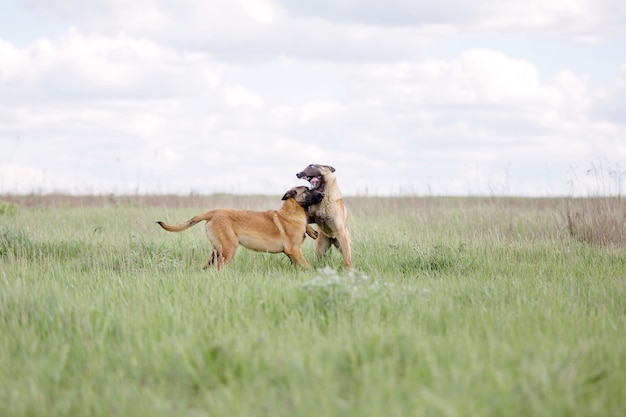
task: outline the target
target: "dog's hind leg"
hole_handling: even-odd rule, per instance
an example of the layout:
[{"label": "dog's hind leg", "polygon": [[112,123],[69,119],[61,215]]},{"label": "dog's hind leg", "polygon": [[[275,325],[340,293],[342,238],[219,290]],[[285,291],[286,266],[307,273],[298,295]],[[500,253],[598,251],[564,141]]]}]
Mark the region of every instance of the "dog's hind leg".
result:
[{"label": "dog's hind leg", "polygon": [[219,270],[220,270],[227,265],[234,256],[237,249],[237,246],[233,246],[235,247],[229,248],[225,247],[217,264],[218,271]]},{"label": "dog's hind leg", "polygon": [[204,270],[208,269],[210,265],[216,265],[217,261],[219,260],[221,256],[215,247],[212,247],[211,255],[210,255],[209,259],[203,267],[202,269]]},{"label": "dog's hind leg", "polygon": [[339,244],[339,248],[342,254],[344,260],[344,264],[348,269],[352,268],[351,253],[351,241],[349,233],[346,229],[345,232],[337,237],[336,243],[337,241]]},{"label": "dog's hind leg", "polygon": [[221,235],[220,239],[221,243],[220,258],[218,259],[217,266],[218,270],[220,270],[228,264],[234,256],[237,250],[239,244],[237,236],[234,234],[229,232]]},{"label": "dog's hind leg", "polygon": [[319,231],[318,237],[316,240],[316,252],[317,256],[322,257],[326,254],[327,251],[331,244],[331,239],[327,236],[321,231]]}]

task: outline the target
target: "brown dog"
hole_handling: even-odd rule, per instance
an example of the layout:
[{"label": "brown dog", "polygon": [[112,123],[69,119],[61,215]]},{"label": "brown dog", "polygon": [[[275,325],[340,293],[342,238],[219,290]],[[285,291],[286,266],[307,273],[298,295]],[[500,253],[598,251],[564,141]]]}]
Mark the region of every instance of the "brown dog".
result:
[{"label": "brown dog", "polygon": [[203,220],[206,220],[206,233],[212,244],[212,253],[203,270],[214,264],[219,270],[226,266],[233,257],[239,244],[254,251],[272,253],[285,253],[293,263],[298,265],[305,269],[311,268],[301,252],[305,237],[305,232],[309,233],[308,218],[305,208],[312,204],[321,202],[325,194],[316,190],[311,190],[305,186],[298,186],[290,189],[281,199],[285,201],[280,209],[262,212],[227,208],[211,210],[195,216],[186,222],[178,225],[169,225],[162,222],[157,222],[163,229],[173,232],[183,231]]},{"label": "brown dog", "polygon": [[310,222],[315,222],[319,227],[320,234],[316,243],[316,253],[322,257],[333,243],[342,253],[345,267],[352,268],[351,253],[351,241],[348,229],[348,213],[344,203],[334,174],[335,170],[332,166],[317,164],[310,164],[302,171],[296,174],[297,178],[306,179],[311,185],[311,189],[323,192],[325,195],[321,202],[310,205],[307,209]]}]

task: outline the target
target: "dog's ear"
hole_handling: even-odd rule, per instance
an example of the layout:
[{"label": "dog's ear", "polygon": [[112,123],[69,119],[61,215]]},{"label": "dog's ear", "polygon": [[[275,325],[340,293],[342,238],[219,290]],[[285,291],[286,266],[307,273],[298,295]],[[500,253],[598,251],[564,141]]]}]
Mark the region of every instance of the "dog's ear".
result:
[{"label": "dog's ear", "polygon": [[294,198],[297,196],[297,192],[295,190],[291,189],[292,190],[287,191],[284,195],[281,200],[287,200],[290,198]]},{"label": "dog's ear", "polygon": [[329,165],[327,165],[325,166],[331,170],[331,172],[335,172],[335,168]]}]

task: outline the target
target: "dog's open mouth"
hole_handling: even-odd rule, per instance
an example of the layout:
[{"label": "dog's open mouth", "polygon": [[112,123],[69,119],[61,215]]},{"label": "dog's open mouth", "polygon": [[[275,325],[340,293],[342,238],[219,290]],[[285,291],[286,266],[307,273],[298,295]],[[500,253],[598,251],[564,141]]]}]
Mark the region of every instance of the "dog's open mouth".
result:
[{"label": "dog's open mouth", "polygon": [[306,180],[309,181],[309,182],[311,186],[311,190],[315,190],[321,183],[320,177],[306,177]]}]

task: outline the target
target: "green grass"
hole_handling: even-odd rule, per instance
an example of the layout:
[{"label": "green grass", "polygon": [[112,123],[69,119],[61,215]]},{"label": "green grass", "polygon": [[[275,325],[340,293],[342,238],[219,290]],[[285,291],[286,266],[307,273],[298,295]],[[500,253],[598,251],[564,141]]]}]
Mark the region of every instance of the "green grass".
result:
[{"label": "green grass", "polygon": [[[605,240],[581,239],[571,231],[568,201],[548,200],[417,198],[349,198],[355,271],[344,271],[340,254],[334,249],[326,259],[315,259],[312,240],[306,240],[304,254],[316,270],[304,273],[291,266],[286,256],[254,253],[242,248],[223,272],[201,270],[210,250],[201,225],[179,235],[163,232],[155,220],[182,221],[207,206],[168,205],[167,199],[150,206],[142,204],[112,204],[91,207],[27,205],[0,214],[0,416],[347,416],[621,416],[626,408],[626,256],[623,244],[600,244]],[[277,199],[261,198],[256,202],[233,200],[259,210],[279,206]]]}]

